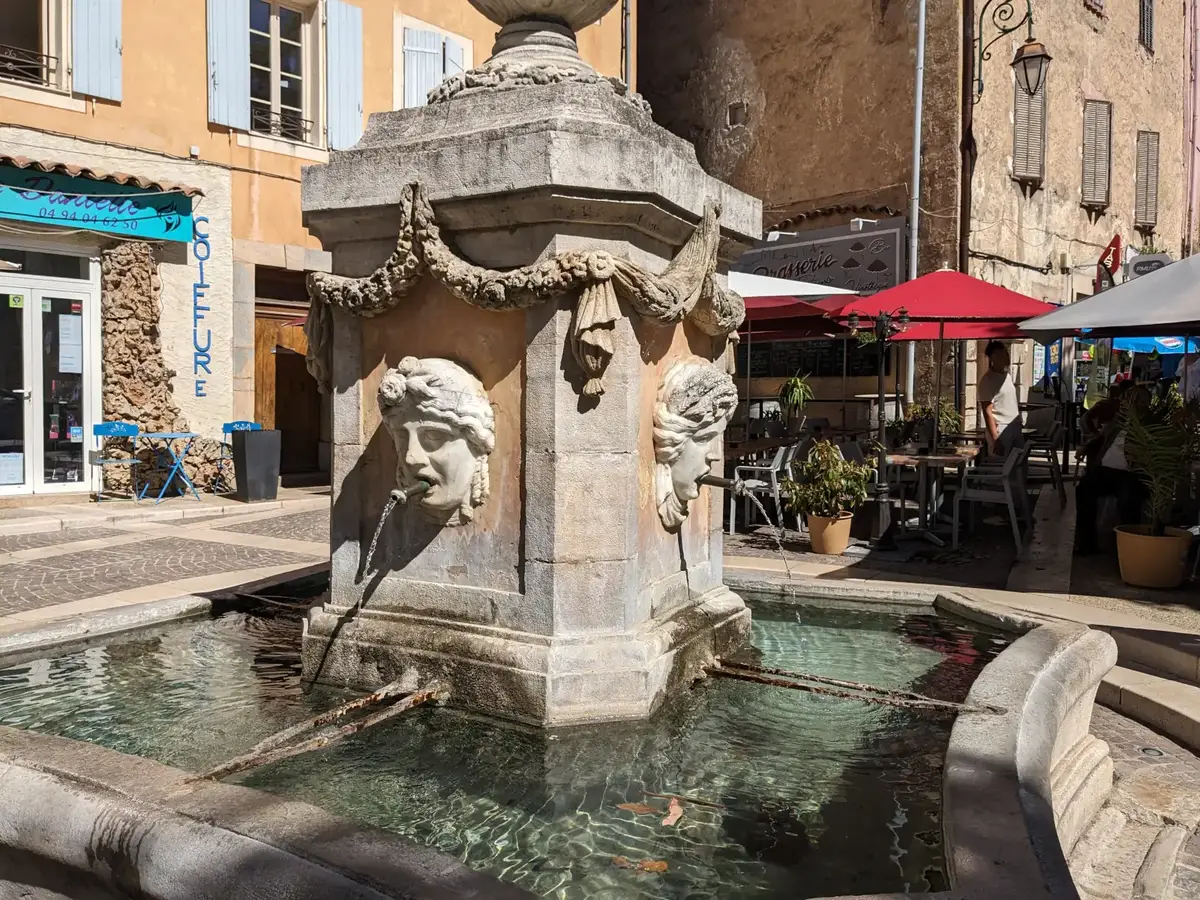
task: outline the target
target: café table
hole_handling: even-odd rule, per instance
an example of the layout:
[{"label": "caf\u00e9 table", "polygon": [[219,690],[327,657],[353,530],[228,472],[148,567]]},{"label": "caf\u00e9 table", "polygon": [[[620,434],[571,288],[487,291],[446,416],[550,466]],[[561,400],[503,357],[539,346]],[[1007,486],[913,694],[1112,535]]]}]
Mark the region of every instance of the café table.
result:
[{"label": "caf\u00e9 table", "polygon": [[[183,466],[183,462],[197,437],[198,433],[180,432],[145,432],[139,435],[139,440],[146,440],[155,452],[155,460],[164,464],[169,456],[170,465],[157,465],[155,470],[168,472],[155,501],[156,505],[162,502],[169,487],[177,481],[182,482],[178,486],[179,495],[185,497],[189,488],[197,501],[202,500]],[[150,486],[148,478],[139,495],[139,500],[144,498]]]},{"label": "caf\u00e9 table", "polygon": [[[914,468],[918,474],[918,493],[919,503],[917,531],[937,546],[944,546],[944,542],[932,533],[932,525],[929,521],[928,510],[929,493],[928,489],[930,469],[935,470],[934,477],[935,483],[942,473],[948,469],[963,470],[977,459],[982,449],[979,445],[958,447],[933,453],[920,451],[906,452],[896,451],[888,453],[886,460],[888,467]],[[902,510],[902,522],[904,514]]]}]

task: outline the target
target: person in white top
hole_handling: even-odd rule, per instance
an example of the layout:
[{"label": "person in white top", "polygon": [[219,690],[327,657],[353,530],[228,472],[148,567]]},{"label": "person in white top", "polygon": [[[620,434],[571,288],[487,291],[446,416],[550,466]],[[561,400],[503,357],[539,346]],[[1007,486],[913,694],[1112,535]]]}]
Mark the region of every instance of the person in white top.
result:
[{"label": "person in white top", "polygon": [[1023,424],[1015,385],[1009,372],[1010,358],[1007,347],[1001,341],[993,340],[987,346],[985,352],[989,365],[988,371],[981,377],[977,387],[978,402],[983,416],[988,450],[992,455],[1004,456],[1012,449],[1023,445],[1022,431]]},{"label": "person in white top", "polygon": [[[1119,524],[1138,524],[1147,493],[1145,485],[1135,473],[1130,472],[1125,453],[1125,430],[1120,427],[1121,419],[1119,414],[1102,431],[1098,465],[1092,464],[1076,487],[1076,502],[1077,516],[1075,550],[1076,555],[1090,555],[1098,551],[1098,525],[1097,520],[1099,500],[1103,497],[1114,496],[1118,499]],[[1138,413],[1151,406],[1151,392],[1144,385],[1136,385],[1129,390],[1122,404],[1131,404]]]}]

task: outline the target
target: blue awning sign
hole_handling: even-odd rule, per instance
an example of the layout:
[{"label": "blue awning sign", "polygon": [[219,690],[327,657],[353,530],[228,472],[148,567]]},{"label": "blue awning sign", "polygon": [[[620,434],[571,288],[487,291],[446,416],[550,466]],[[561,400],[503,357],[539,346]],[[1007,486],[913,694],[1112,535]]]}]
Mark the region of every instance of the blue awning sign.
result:
[{"label": "blue awning sign", "polygon": [[0,165],[0,218],[46,225],[57,225],[86,230],[116,234],[129,238],[186,242],[192,240],[192,198],[179,191],[168,192],[148,190],[133,184],[122,184]]}]

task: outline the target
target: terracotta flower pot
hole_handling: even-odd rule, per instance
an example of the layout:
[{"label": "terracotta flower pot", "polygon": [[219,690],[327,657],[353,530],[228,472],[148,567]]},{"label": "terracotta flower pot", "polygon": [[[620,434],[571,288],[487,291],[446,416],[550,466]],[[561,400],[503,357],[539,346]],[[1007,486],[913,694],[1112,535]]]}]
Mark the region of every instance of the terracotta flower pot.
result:
[{"label": "terracotta flower pot", "polygon": [[812,515],[808,516],[811,546],[814,553],[827,555],[840,555],[846,550],[849,544],[853,512],[843,512],[836,518],[829,518]]},{"label": "terracotta flower pot", "polygon": [[1140,525],[1116,526],[1117,551],[1121,576],[1124,582],[1133,586],[1155,588],[1176,588],[1184,581],[1186,561],[1192,539],[1190,532],[1176,528],[1168,527],[1164,536],[1152,536],[1148,526]]}]

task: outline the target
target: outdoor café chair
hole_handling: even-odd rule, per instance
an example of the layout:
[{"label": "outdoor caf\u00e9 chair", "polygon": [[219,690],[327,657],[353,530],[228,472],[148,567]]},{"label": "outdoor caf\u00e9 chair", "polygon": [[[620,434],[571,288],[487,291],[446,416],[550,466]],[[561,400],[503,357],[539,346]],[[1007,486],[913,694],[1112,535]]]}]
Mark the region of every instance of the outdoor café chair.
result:
[{"label": "outdoor caf\u00e9 chair", "polygon": [[210,483],[210,491],[214,494],[221,492],[230,492],[233,488],[228,482],[228,478],[225,472],[226,465],[232,462],[232,434],[241,431],[257,431],[262,430],[262,424],[255,422],[240,420],[223,424],[222,429],[223,438],[220,448],[220,454],[217,460],[217,469]]},{"label": "outdoor caf\u00e9 chair", "polygon": [[[1029,520],[1028,498],[1024,491],[1021,470],[1029,451],[1028,446],[1011,450],[1007,455],[1002,466],[981,466],[966,469],[960,483],[949,488],[954,494],[952,526],[952,549],[958,549],[960,529],[960,507],[964,501],[970,504],[979,503],[1002,504],[1006,507],[1018,555],[1022,554],[1023,542],[1020,524],[1022,518]],[[973,507],[968,507],[969,524],[973,524]],[[1021,509],[1018,514],[1018,503]]]},{"label": "outdoor caf\u00e9 chair", "polygon": [[[777,527],[783,528],[783,515],[780,488],[781,480],[789,476],[791,463],[799,447],[798,443],[778,447],[770,462],[765,465],[746,464],[735,467],[735,478],[743,481],[745,492],[770,495],[774,502],[777,518]],[[729,534],[735,534],[735,517],[736,497],[734,493],[729,492]],[[744,500],[744,518],[748,523],[750,514],[750,501],[748,497]]]},{"label": "outdoor caf\u00e9 chair", "polygon": [[[104,474],[107,466],[127,466],[130,472],[131,494],[135,502],[139,499],[137,489],[137,468],[139,461],[136,455],[136,443],[139,432],[138,425],[119,421],[99,423],[93,426],[93,436],[96,447],[88,453],[89,464],[99,468],[100,482],[95,501],[102,502],[105,485]],[[105,445],[107,439],[129,439],[130,449],[128,457],[117,457],[105,455],[110,451]]]},{"label": "outdoor caf\u00e9 chair", "polygon": [[1033,482],[1038,484],[1039,474],[1048,473],[1050,482],[1058,494],[1062,505],[1066,505],[1066,495],[1063,472],[1059,462],[1059,457],[1065,436],[1065,431],[1061,422],[1054,421],[1046,436],[1035,435],[1029,442],[1028,468],[1033,477]]}]

